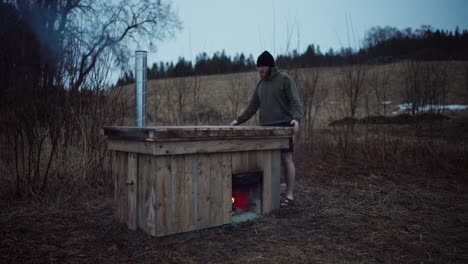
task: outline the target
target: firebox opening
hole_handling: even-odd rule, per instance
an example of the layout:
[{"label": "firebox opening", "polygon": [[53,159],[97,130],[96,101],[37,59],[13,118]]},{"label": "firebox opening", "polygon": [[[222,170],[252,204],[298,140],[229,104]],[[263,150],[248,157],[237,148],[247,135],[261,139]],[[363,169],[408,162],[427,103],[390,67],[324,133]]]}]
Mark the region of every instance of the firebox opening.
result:
[{"label": "firebox opening", "polygon": [[262,201],[262,185],[263,173],[259,171],[245,173],[232,175],[232,222],[235,223],[251,220],[261,215]]}]

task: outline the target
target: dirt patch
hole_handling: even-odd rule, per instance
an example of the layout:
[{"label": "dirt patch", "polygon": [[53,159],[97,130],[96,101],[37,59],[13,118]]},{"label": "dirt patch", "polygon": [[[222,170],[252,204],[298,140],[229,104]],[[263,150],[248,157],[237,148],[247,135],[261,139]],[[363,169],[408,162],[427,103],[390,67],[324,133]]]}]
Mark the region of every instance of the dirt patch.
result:
[{"label": "dirt patch", "polygon": [[235,225],[230,225],[160,238],[154,238],[143,233],[131,231],[113,221],[111,196],[88,196],[77,208],[56,209],[25,201],[1,201],[0,228],[0,262],[5,263],[328,263],[359,262],[408,263],[423,262],[468,263],[468,198],[466,177],[456,173],[441,173],[433,174],[396,170],[377,174],[357,160],[336,161],[314,158],[314,154],[296,153],[298,171],[297,204],[294,208],[279,210],[256,221]]}]

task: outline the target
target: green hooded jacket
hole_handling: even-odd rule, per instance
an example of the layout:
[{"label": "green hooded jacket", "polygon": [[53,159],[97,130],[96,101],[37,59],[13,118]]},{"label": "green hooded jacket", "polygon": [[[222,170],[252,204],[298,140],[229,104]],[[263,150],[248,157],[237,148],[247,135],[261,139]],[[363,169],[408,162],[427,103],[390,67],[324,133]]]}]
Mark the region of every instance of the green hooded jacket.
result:
[{"label": "green hooded jacket", "polygon": [[257,83],[256,88],[251,98],[247,109],[236,119],[239,124],[246,122],[259,110],[259,120],[261,125],[264,126],[273,125],[292,121],[294,119],[300,122],[303,116],[301,101],[296,87],[291,77],[281,72],[274,72],[271,78],[261,80]]}]

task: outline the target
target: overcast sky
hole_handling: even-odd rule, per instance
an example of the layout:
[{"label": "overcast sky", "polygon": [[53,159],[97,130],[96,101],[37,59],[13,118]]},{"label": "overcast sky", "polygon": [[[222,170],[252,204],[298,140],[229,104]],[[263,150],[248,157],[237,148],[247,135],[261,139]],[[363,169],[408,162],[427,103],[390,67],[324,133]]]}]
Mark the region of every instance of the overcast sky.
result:
[{"label": "overcast sky", "polygon": [[199,53],[206,52],[210,57],[214,52],[224,50],[231,57],[237,53],[252,54],[255,58],[264,50],[268,50],[275,56],[296,49],[302,53],[309,44],[319,45],[322,52],[326,52],[330,48],[336,50],[344,46],[358,47],[366,31],[374,26],[390,26],[402,29],[409,27],[415,29],[423,25],[430,25],[436,29],[454,30],[457,25],[462,29],[468,29],[468,0],[280,0],[172,0],[173,7],[183,24],[183,29],[172,38],[157,44],[157,50],[148,52],[148,66],[157,61],[175,61],[180,57],[194,60]]}]

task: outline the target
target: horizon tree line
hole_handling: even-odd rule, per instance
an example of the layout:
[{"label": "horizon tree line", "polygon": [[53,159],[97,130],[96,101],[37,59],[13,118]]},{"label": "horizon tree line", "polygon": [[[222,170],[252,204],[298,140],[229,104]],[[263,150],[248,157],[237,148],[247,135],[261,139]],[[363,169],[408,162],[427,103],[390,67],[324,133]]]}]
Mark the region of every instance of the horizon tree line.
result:
[{"label": "horizon tree line", "polygon": [[[388,63],[408,59],[425,61],[434,60],[468,60],[468,29],[461,30],[457,26],[453,31],[436,29],[424,24],[420,28],[413,30],[412,28],[398,29],[394,27],[373,27],[365,33],[361,49],[342,48],[338,50],[330,49],[323,54],[319,45],[310,44],[303,53],[294,50],[288,53],[278,55],[276,59],[278,67],[285,69],[315,67],[327,67],[351,65],[359,63],[374,64]],[[177,62],[163,62],[153,63],[148,69],[147,74],[148,80],[202,75],[223,74],[251,71],[255,69],[255,60],[252,54],[238,53],[231,57],[223,50],[214,53],[211,57],[205,52],[197,55],[194,63],[182,57],[178,58]],[[126,70],[115,85],[124,85],[134,82],[133,70]]]}]

